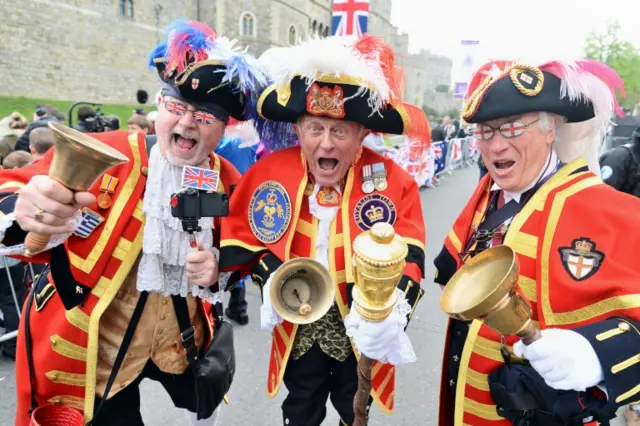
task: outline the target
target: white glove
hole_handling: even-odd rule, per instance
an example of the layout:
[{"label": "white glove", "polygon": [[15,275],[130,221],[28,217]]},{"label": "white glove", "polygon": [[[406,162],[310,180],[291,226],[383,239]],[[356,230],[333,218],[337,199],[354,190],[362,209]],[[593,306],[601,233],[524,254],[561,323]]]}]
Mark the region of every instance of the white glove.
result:
[{"label": "white glove", "polygon": [[400,292],[396,305],[389,316],[383,322],[372,322],[362,319],[354,306],[349,314],[345,319],[345,324],[347,335],[353,338],[355,345],[360,352],[369,358],[385,363],[397,365],[414,362],[416,358],[411,342],[404,329],[407,323],[407,316],[411,309],[402,292]]},{"label": "white glove", "polygon": [[587,339],[581,335],[571,330],[559,329],[547,329],[541,331],[543,337],[527,347],[521,340],[514,345],[514,352],[516,356],[525,358],[530,361],[531,365],[543,378],[548,386],[558,390],[567,390],[584,391],[588,388],[596,386],[604,380],[604,375],[602,367],[595,351]]},{"label": "white glove", "polygon": [[281,318],[273,308],[270,298],[270,293],[271,275],[264,285],[262,289],[263,302],[260,309],[261,317],[261,328],[265,330],[272,331],[275,326],[283,322],[283,318]]}]

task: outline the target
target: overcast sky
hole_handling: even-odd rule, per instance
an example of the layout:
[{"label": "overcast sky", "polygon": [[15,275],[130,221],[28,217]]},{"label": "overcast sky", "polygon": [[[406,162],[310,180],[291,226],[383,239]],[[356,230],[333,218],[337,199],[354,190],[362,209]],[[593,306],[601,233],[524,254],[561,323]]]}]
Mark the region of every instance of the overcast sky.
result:
[{"label": "overcast sky", "polygon": [[496,59],[529,58],[533,61],[583,56],[584,40],[592,29],[604,26],[609,18],[617,18],[621,24],[623,37],[640,46],[640,17],[629,8],[640,9],[640,1],[636,0],[420,0],[393,0],[392,23],[410,36],[410,51],[415,52],[423,48],[439,54],[444,54],[459,63],[463,54],[460,47],[461,40],[478,40],[480,44],[474,59],[483,63],[487,58]]}]

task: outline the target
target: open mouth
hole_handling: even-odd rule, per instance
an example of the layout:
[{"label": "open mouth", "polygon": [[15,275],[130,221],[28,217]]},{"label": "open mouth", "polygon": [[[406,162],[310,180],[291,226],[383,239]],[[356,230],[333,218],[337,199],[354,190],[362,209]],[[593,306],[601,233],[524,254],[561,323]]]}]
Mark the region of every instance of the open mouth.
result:
[{"label": "open mouth", "polygon": [[192,138],[188,138],[178,134],[174,134],[173,139],[174,144],[178,149],[180,151],[184,152],[188,152],[192,150],[195,146],[197,144],[197,140]]},{"label": "open mouth", "polygon": [[338,160],[334,158],[320,157],[318,160],[318,166],[319,166],[321,170],[329,172],[334,171],[338,164]]},{"label": "open mouth", "polygon": [[495,168],[498,170],[502,170],[505,171],[511,168],[515,163],[514,161],[510,160],[504,160],[502,161],[497,161],[493,163]]}]

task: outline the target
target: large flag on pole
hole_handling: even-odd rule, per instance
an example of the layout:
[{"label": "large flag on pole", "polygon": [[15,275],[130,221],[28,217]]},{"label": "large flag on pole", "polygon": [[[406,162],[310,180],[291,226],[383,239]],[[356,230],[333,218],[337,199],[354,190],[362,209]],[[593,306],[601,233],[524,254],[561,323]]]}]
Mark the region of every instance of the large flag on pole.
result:
[{"label": "large flag on pole", "polygon": [[354,35],[361,36],[367,32],[367,28],[369,8],[369,0],[333,0],[332,35],[344,36],[347,35]]}]

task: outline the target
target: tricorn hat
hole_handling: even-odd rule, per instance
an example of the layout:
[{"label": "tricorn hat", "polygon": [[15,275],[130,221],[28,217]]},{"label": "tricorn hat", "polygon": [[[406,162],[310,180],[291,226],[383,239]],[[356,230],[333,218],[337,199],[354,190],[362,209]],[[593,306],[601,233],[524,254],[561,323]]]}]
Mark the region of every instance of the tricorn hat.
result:
[{"label": "tricorn hat", "polygon": [[258,102],[258,112],[261,117],[268,120],[293,123],[305,115],[325,117],[356,122],[373,131],[392,134],[408,134],[417,122],[427,120],[421,110],[405,108],[401,98],[402,84],[402,72],[395,62],[393,49],[379,37],[365,35],[361,37],[351,36],[337,36],[319,39],[315,38],[295,46],[269,49],[260,58],[261,65],[267,70],[271,84],[261,95]]},{"label": "tricorn hat", "polygon": [[156,68],[161,78],[166,84],[163,93],[174,95],[207,111],[226,122],[231,117],[240,120],[251,118],[257,99],[257,92],[267,84],[266,76],[258,69],[256,60],[235,46],[236,42],[216,34],[213,29],[201,22],[180,19],[171,24],[167,29],[168,39],[159,44],[150,54],[149,65]]}]

